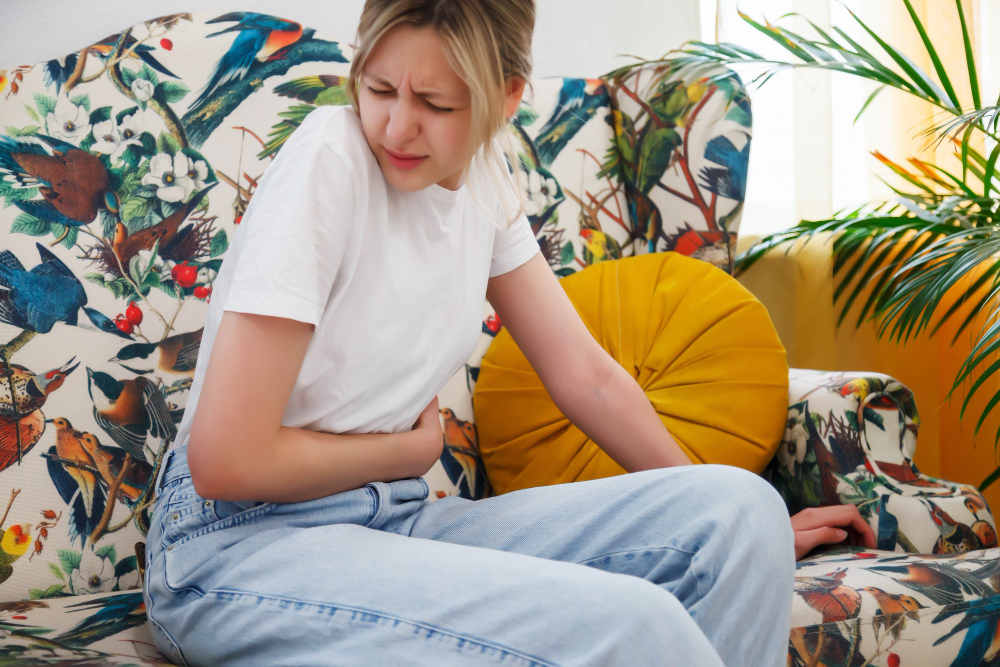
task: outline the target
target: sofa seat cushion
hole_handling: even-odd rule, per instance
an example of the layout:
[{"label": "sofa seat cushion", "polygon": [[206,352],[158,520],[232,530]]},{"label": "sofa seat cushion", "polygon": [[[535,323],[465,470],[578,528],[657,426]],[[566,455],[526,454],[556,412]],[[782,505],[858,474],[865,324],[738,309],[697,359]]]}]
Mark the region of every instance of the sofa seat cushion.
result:
[{"label": "sofa seat cushion", "polygon": [[953,554],[929,555],[841,548],[798,561],[789,649],[790,665],[902,665],[906,667],[983,664],[998,653],[1000,607],[1000,549],[996,548]]},{"label": "sofa seat cushion", "polygon": [[[559,281],[595,339],[640,385],[664,424],[690,459],[696,462],[730,464],[760,473],[774,455],[785,427],[788,392],[788,369],[784,349],[763,305],[730,275],[707,263],[671,251],[629,257],[594,265]],[[497,336],[484,357],[473,398],[481,454],[496,494],[538,486],[601,478],[624,473],[624,469],[564,416],[506,329]]]}]

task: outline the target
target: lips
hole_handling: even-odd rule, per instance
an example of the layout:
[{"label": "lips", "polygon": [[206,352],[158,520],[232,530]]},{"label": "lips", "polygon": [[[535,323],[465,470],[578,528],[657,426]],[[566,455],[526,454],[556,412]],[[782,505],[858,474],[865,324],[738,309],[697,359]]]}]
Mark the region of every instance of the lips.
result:
[{"label": "lips", "polygon": [[406,170],[416,169],[428,156],[402,157],[413,154],[398,154],[386,149],[386,154],[389,160],[396,168]]},{"label": "lips", "polygon": [[386,149],[387,153],[399,159],[415,159],[425,157],[420,155],[399,152]]}]

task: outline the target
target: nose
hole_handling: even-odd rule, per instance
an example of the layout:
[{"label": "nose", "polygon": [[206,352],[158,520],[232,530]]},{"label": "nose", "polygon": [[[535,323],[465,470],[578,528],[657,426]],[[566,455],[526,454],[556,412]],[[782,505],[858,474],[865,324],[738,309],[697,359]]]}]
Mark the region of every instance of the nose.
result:
[{"label": "nose", "polygon": [[417,118],[410,101],[398,96],[390,111],[389,120],[386,127],[386,135],[390,142],[397,146],[403,145],[410,140],[416,137],[419,130]]}]

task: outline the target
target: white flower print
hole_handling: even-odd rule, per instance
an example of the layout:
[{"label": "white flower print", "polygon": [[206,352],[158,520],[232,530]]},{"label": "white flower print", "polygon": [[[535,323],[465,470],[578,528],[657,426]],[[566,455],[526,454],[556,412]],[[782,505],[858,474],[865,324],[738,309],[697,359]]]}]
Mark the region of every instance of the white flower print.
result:
[{"label": "white flower print", "polygon": [[104,154],[111,154],[116,151],[120,142],[113,117],[107,120],[96,123],[93,127],[95,141],[92,147],[94,151]]},{"label": "white flower print", "polygon": [[118,590],[126,590],[139,587],[139,571],[138,569],[122,574],[118,579]]},{"label": "white flower print", "polygon": [[137,101],[144,102],[149,100],[152,96],[154,91],[154,87],[152,83],[145,79],[137,78],[132,81],[131,90]]},{"label": "white flower print", "polygon": [[528,199],[525,203],[525,210],[527,215],[538,215],[554,204],[557,190],[557,185],[554,179],[550,177],[543,179],[540,173],[532,169],[528,175]]},{"label": "white flower print", "polygon": [[120,142],[120,150],[122,150],[130,144],[141,145],[139,137],[141,132],[137,122],[137,113],[133,113],[122,118],[121,122],[117,126]]},{"label": "white flower print", "polygon": [[92,150],[104,154],[110,154],[112,163],[119,160],[125,149],[130,145],[141,145],[133,116],[126,116],[118,126],[113,117],[95,124],[93,128],[95,140]]},{"label": "white flower print", "polygon": [[204,179],[208,177],[208,169],[204,160],[199,160],[195,161],[186,156],[188,161],[188,168],[187,175],[194,183],[195,189],[199,191],[205,187]]},{"label": "white flower print", "polygon": [[110,591],[115,583],[114,566],[108,558],[99,556],[87,549],[83,549],[80,566],[72,571],[71,577],[74,593],[78,595]]},{"label": "white flower print", "polygon": [[56,102],[55,109],[46,115],[46,134],[71,143],[77,144],[91,132],[91,125],[89,121],[89,114],[83,106],[74,104],[66,96],[58,96]]},{"label": "white flower print", "polygon": [[789,409],[787,424],[783,438],[777,453],[778,462],[787,468],[790,475],[794,475],[796,470],[803,462],[807,451],[808,433],[805,427],[805,416],[803,410],[796,408]]},{"label": "white flower print", "polygon": [[157,186],[156,194],[159,199],[169,202],[186,201],[195,187],[195,183],[189,174],[192,170],[190,158],[179,151],[172,156],[167,153],[159,153],[150,159],[150,170],[141,180],[142,185],[153,185]]}]

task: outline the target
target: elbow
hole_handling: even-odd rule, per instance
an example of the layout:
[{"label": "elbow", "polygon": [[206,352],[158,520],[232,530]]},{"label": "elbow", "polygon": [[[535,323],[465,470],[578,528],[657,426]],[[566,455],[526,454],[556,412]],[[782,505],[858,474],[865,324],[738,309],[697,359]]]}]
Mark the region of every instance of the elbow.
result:
[{"label": "elbow", "polygon": [[214,435],[199,430],[195,423],[188,439],[187,460],[193,486],[197,494],[205,498],[221,500],[233,499],[238,490],[232,487],[233,475],[220,474],[220,472],[228,472],[233,461],[221,461],[220,452],[233,451],[226,442]]},{"label": "elbow", "polygon": [[253,463],[253,456],[231,440],[209,431],[199,431],[196,420],[188,439],[187,457],[192,483],[197,494],[205,498],[219,500],[245,500],[251,492],[243,480],[254,479],[246,467]]},{"label": "elbow", "polygon": [[571,414],[577,414],[582,406],[593,406],[594,402],[602,400],[601,396],[605,395],[619,373],[624,370],[612,359],[608,357],[610,363],[598,363],[587,366],[577,366],[573,372],[561,374],[552,384],[549,394],[553,401],[563,414],[572,420]]},{"label": "elbow", "polygon": [[204,440],[193,431],[188,437],[187,460],[191,477],[191,481],[197,494],[205,498],[219,499],[216,490],[217,481],[213,479],[212,472],[216,467],[211,459],[211,452],[206,444],[212,440]]}]

